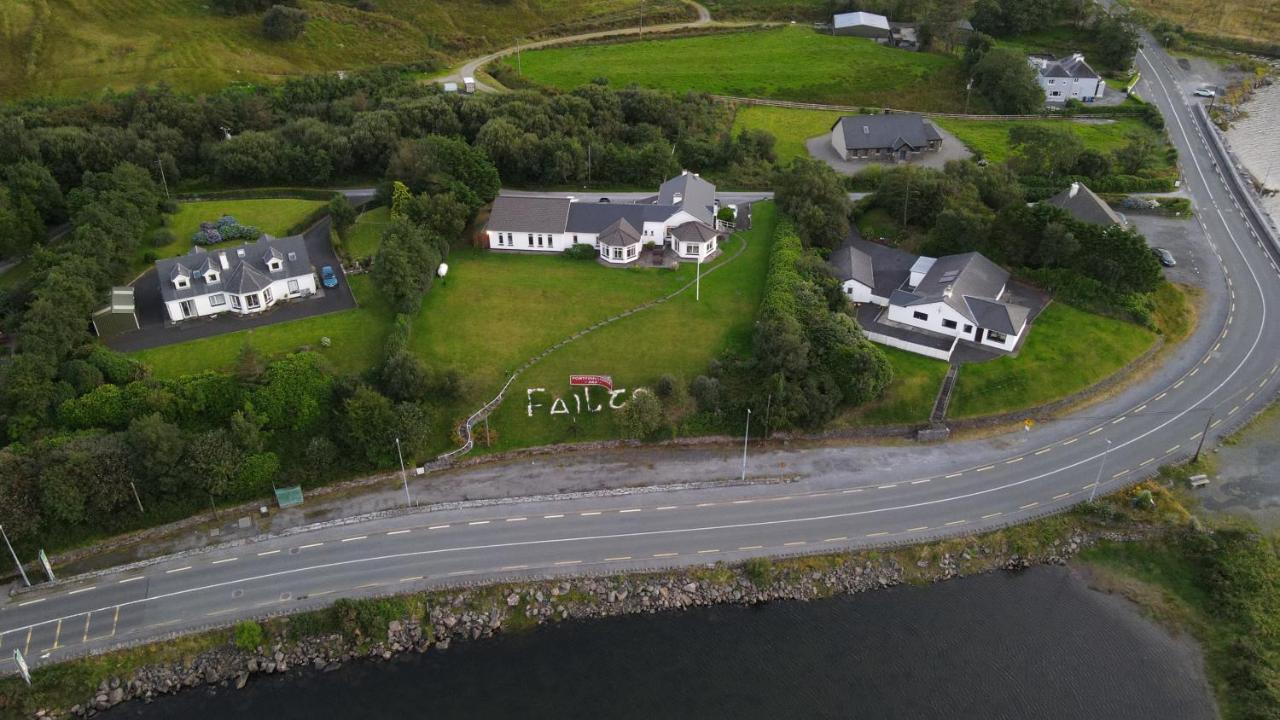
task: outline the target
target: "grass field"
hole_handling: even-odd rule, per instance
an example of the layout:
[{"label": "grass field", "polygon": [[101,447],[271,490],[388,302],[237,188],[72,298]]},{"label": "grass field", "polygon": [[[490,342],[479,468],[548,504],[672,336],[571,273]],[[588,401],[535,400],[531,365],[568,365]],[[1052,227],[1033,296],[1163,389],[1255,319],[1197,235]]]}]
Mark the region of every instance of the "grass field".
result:
[{"label": "grass field", "polygon": [[[1010,157],[1009,129],[1018,125],[1035,125],[1049,127],[1066,127],[1082,140],[1086,148],[1108,153],[1127,144],[1129,135],[1135,133],[1155,135],[1161,145],[1167,144],[1163,134],[1158,133],[1138,119],[1126,117],[1108,121],[1075,122],[1059,120],[967,120],[951,118],[937,118],[932,121],[953,134],[975,152],[992,162],[1003,162]],[[1168,171],[1173,169],[1172,163],[1162,154],[1158,158],[1157,171]]]},{"label": "grass field", "polygon": [[[531,80],[562,88],[572,88],[603,76],[615,87],[636,84],[676,92],[695,90],[717,94],[942,111],[963,109],[965,78],[959,58],[883,47],[867,39],[823,35],[804,27],[796,27],[680,38],[554,48],[523,53],[523,74]],[[977,99],[970,109],[982,112]],[[503,61],[514,67],[514,57]]]},{"label": "grass field", "polygon": [[1137,325],[1084,312],[1060,303],[1053,303],[1035,320],[1017,357],[1010,356],[987,362],[965,365],[959,373],[948,417],[959,418],[999,413],[1023,407],[1031,407],[1061,398],[1084,389],[1114,374],[1151,347],[1156,338],[1155,334]]},{"label": "grass field", "polygon": [[343,241],[343,245],[351,258],[357,259],[373,257],[376,253],[379,246],[382,233],[390,221],[389,208],[379,207],[363,213],[359,217],[355,225],[349,228]]},{"label": "grass field", "polygon": [[[211,91],[233,82],[271,82],[287,76],[396,63],[420,62],[433,56],[448,60],[471,56],[485,49],[507,45],[520,37],[543,33],[561,35],[602,26],[637,23],[641,0],[536,0],[516,2],[478,2],[474,0],[377,0],[378,12],[356,10],[354,3],[299,0],[311,18],[302,37],[290,42],[273,42],[261,35],[261,14],[229,17],[212,12],[207,4],[190,0],[11,0],[0,5],[0,95],[78,94],[163,81],[184,90]],[[692,17],[692,11],[677,0],[645,0],[645,18]],[[31,51],[33,37],[42,39],[34,55]]]},{"label": "grass field", "polygon": [[[695,376],[706,373],[710,361],[726,352],[748,352],[762,291],[775,219],[772,205],[757,205],[753,214],[753,229],[735,236],[725,247],[725,257],[732,256],[746,236],[747,249],[722,268],[703,277],[700,301],[692,289],[664,304],[619,321],[582,338],[551,355],[518,379],[511,395],[491,420],[495,450],[578,440],[617,438],[616,413],[608,410],[577,413],[567,375],[584,373],[612,375],[615,388],[633,389],[652,384],[662,373],[674,376],[683,387]],[[533,399],[543,406],[534,410],[534,418],[527,415],[528,388],[546,388]],[[570,413],[552,416],[549,412],[555,397],[564,398]],[[606,396],[592,389],[591,404]]]},{"label": "grass field", "polygon": [[1124,4],[1182,25],[1190,30],[1211,35],[1233,37],[1265,42],[1275,42],[1280,36],[1280,13],[1274,0],[1124,0]]},{"label": "grass field", "polygon": [[199,228],[201,222],[214,221],[226,214],[233,216],[242,224],[256,227],[265,233],[277,236],[284,235],[291,227],[305,219],[308,215],[326,204],[322,201],[295,199],[236,199],[181,202],[178,212],[168,218],[167,229],[173,233],[175,240],[164,246],[156,247],[145,244],[139,250],[139,259],[148,252],[153,252],[160,258],[178,256],[186,253],[194,246],[190,238]]},{"label": "grass field", "polygon": [[733,127],[734,134],[744,129],[756,129],[768,131],[776,138],[775,149],[779,164],[785,164],[797,157],[808,157],[805,141],[810,138],[830,132],[831,128],[842,113],[827,111],[814,111],[753,105],[739,107],[736,112]]}]

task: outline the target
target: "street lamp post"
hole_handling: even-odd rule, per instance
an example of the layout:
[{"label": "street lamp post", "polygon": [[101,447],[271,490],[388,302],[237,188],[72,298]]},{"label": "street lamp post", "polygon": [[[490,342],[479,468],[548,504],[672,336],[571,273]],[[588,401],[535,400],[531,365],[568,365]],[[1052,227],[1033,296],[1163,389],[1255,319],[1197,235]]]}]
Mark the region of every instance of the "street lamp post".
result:
[{"label": "street lamp post", "polygon": [[1090,493],[1089,501],[1091,504],[1094,500],[1096,492],[1101,480],[1101,476],[1106,463],[1107,458],[1113,442],[1106,438],[1107,446],[1100,462],[1098,473]]},{"label": "street lamp post", "polygon": [[745,475],[747,464],[747,450],[749,437],[749,433],[751,413],[751,409],[748,407],[744,437],[743,454],[741,474],[741,481],[745,483]]},{"label": "street lamp post", "polygon": [[25,572],[25,570],[19,560],[4,530],[2,525],[0,525],[0,536],[2,536],[7,547],[18,569],[23,581],[26,586],[30,587],[31,584]]},{"label": "street lamp post", "polygon": [[702,261],[701,254],[697,261],[696,267],[695,294],[695,301],[700,301],[700,272]]},{"label": "street lamp post", "polygon": [[412,500],[407,482],[407,474],[405,468],[401,447],[400,439],[397,437],[395,441],[400,464],[407,506],[412,506]]},{"label": "street lamp post", "polygon": [[1199,461],[1203,447],[1214,417],[1213,411],[1211,411],[1206,421],[1205,426],[1200,436],[1196,451],[1191,462],[1195,463]]}]

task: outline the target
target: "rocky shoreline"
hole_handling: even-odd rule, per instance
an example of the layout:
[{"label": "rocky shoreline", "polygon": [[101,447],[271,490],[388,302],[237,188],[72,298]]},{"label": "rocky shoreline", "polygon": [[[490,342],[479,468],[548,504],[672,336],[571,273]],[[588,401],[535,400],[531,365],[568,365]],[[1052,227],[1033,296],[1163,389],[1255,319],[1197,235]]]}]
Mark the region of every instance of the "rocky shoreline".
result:
[{"label": "rocky shoreline", "polygon": [[1080,550],[1100,540],[1131,541],[1150,536],[1151,530],[1087,531],[1075,527],[1035,556],[1012,553],[980,538],[938,546],[919,546],[892,552],[866,552],[794,557],[775,561],[761,559],[731,566],[719,565],[656,573],[532,581],[422,593],[425,609],[420,619],[407,618],[387,622],[385,636],[365,637],[358,631],[268,643],[248,652],[229,643],[183,661],[137,668],[130,676],[104,679],[93,696],[68,709],[38,709],[33,718],[95,717],[123,703],[136,700],[150,702],[162,696],[200,687],[242,689],[254,676],[298,671],[331,672],[355,661],[389,661],[400,653],[448,650],[452,643],[491,637],[502,632],[517,632],[547,623],[643,613],[667,612],[717,604],[756,604],[782,600],[801,601],[888,588],[905,583],[928,583],[992,571],[1016,572],[1039,564],[1063,564]]}]

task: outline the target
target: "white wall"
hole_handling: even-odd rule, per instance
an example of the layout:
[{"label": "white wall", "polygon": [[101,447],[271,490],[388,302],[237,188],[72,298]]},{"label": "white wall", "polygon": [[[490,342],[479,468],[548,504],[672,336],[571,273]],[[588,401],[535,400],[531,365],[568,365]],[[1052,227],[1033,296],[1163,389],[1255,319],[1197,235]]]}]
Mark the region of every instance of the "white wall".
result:
[{"label": "white wall", "polygon": [[[972,329],[968,334],[964,333],[964,329],[967,324],[972,328],[972,323],[948,305],[942,302],[907,307],[890,305],[887,312],[888,319],[893,321],[947,335],[956,336],[962,336],[972,339]],[[944,319],[956,322],[956,328],[948,328],[943,325]],[[927,316],[927,320],[920,320],[913,315],[917,312],[921,312]]]},{"label": "white wall", "polygon": [[840,158],[847,159],[846,155],[847,151],[842,126],[836,125],[831,132],[831,144]]},{"label": "white wall", "polygon": [[[1105,89],[1105,81],[1097,79],[1052,78],[1039,76],[1039,82],[1046,95],[1046,99],[1055,102],[1064,102],[1068,99],[1076,99],[1081,101],[1103,97]],[[1051,95],[1055,91],[1061,94],[1057,96]]]},{"label": "white wall", "polygon": [[[261,292],[257,293],[260,297],[260,307],[250,312],[243,301],[239,311],[231,305],[231,294],[214,287],[208,293],[188,299],[194,303],[193,318],[225,313],[247,314],[251,312],[259,312],[269,306],[263,300]],[[317,288],[315,273],[309,273],[304,275],[274,280],[269,287],[273,298],[271,305],[284,300],[304,297],[315,292]],[[166,301],[166,310],[171,321],[176,322],[192,318],[184,318],[181,308],[182,300]],[[210,304],[210,297],[219,294],[223,296],[223,304],[216,306]],[[290,293],[288,287],[289,280],[298,280],[298,292]]]},{"label": "white wall", "polygon": [[872,295],[872,289],[859,281],[850,279],[842,283],[842,289],[846,296],[851,302],[860,304],[867,303],[874,303],[878,305],[886,305],[888,302],[875,302],[876,298]]},{"label": "white wall", "polygon": [[867,338],[878,343],[941,360],[948,361],[957,341],[952,342],[950,348],[943,350],[917,344],[904,340],[872,332],[864,332]]}]

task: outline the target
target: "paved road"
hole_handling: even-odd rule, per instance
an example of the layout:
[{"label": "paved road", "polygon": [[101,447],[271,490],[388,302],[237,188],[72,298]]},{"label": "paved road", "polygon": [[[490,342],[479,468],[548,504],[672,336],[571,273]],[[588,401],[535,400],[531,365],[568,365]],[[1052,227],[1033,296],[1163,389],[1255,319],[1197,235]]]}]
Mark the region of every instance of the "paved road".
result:
[{"label": "paved road", "polygon": [[[706,7],[693,0],[683,0],[695,10],[698,18],[691,22],[663,24],[645,27],[636,26],[584,33],[547,39],[508,47],[468,61],[453,71],[436,79],[438,83],[453,82],[461,86],[464,78],[470,77],[476,79],[476,90],[482,92],[501,92],[504,88],[492,86],[483,82],[477,77],[477,73],[485,66],[499,59],[515,54],[519,51],[532,50],[546,47],[590,40],[633,35],[641,35],[645,32],[664,32],[682,29],[694,28],[710,24],[712,20],[710,13]],[[733,23],[721,23],[729,26]]]},{"label": "paved road", "polygon": [[[607,197],[611,202],[624,203],[633,203],[649,200],[655,197],[655,193],[639,192],[614,192],[594,190],[572,191],[533,191],[502,189],[499,194],[520,197],[552,197],[556,198],[571,197],[584,201],[596,201]],[[716,198],[723,205],[734,205],[772,199],[774,195],[774,191],[725,191],[716,193]],[[852,201],[859,200],[871,194],[866,192],[852,192],[847,194]]]},{"label": "paved road", "polygon": [[[1280,347],[1280,283],[1272,252],[1259,245],[1201,138],[1177,74],[1161,51],[1150,48],[1140,55],[1144,94],[1160,106],[1183,161],[1186,181],[1210,255],[1221,260],[1202,269],[1207,283],[1199,331],[1141,383],[1093,407],[1031,431],[933,446],[781,448],[752,455],[747,471],[749,479],[780,482],[679,489],[624,495],[549,498],[407,514],[315,529],[82,577],[14,596],[0,608],[0,657],[17,646],[38,665],[97,649],[265,614],[296,610],[352,596],[499,578],[651,568],[777,554],[915,541],[988,529],[1062,509],[1087,497],[1097,487],[1105,492],[1192,453],[1208,420],[1211,435],[1219,435],[1271,399],[1280,381],[1275,348]],[[488,465],[450,473],[442,482],[514,477],[552,489],[564,479],[626,473],[668,483],[732,481],[740,474],[740,456],[730,447],[664,454],[658,463],[650,450],[572,455]]]}]

